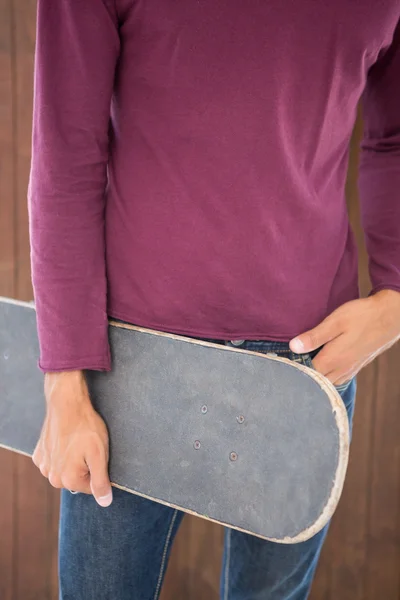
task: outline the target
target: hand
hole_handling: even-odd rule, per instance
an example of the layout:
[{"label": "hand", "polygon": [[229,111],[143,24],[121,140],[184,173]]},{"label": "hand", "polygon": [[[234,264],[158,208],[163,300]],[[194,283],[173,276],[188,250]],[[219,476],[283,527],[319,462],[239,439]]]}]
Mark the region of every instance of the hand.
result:
[{"label": "hand", "polygon": [[338,308],[315,328],[302,334],[290,342],[291,351],[301,354],[310,352],[324,346],[312,361],[315,369],[324,375],[335,385],[340,385],[348,381],[377,356],[390,347],[400,338],[400,293],[392,290],[383,290],[367,298],[351,301]]},{"label": "hand", "polygon": [[112,503],[112,490],[108,474],[108,462],[109,454],[108,433],[104,422],[92,406],[83,373],[79,371],[51,373],[45,374],[45,394],[47,405],[47,412],[40,437],[33,455],[33,462],[54,487],[67,489],[89,494],[93,494],[98,504],[105,507]]}]

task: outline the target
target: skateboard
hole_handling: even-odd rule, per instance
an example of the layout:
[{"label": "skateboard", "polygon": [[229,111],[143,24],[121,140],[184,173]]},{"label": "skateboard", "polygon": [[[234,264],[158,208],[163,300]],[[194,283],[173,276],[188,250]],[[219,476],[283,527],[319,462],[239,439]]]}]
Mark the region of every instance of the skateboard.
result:
[{"label": "skateboard", "polygon": [[[271,541],[290,544],[307,540],[323,528],[334,512],[341,494],[348,460],[349,426],[345,407],[337,391],[325,377],[309,368],[286,359],[146,329],[110,320],[109,335],[113,365],[112,372],[85,371],[93,405],[106,422],[110,437],[110,476],[113,486],[183,511]],[[32,455],[44,419],[43,375],[37,367],[39,352],[34,304],[1,298],[0,303],[0,446],[27,455]]]}]

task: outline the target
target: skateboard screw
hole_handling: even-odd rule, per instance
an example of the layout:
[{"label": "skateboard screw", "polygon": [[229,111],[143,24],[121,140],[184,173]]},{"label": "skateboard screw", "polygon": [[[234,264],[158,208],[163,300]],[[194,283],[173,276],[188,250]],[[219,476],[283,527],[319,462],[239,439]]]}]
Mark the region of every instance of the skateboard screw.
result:
[{"label": "skateboard screw", "polygon": [[8,360],[9,356],[9,354],[10,353],[6,352],[4,354],[4,359],[7,360]]},{"label": "skateboard screw", "polygon": [[235,452],[231,452],[229,457],[231,461],[236,461],[238,457],[237,453]]},{"label": "skateboard screw", "polygon": [[243,415],[239,415],[238,417],[237,415],[237,421],[240,425],[241,424],[243,423],[245,419]]},{"label": "skateboard screw", "polygon": [[200,449],[201,445],[200,441],[198,440],[197,439],[194,443],[194,447],[196,450]]},{"label": "skateboard screw", "polygon": [[206,405],[203,405],[201,408],[201,412],[204,414],[206,414],[208,409]]}]

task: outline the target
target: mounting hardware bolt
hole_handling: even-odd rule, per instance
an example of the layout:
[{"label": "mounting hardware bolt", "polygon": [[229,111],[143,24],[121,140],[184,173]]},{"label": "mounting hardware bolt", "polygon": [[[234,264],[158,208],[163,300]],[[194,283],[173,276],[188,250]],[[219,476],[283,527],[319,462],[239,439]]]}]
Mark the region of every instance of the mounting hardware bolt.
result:
[{"label": "mounting hardware bolt", "polygon": [[238,417],[237,415],[237,421],[240,425],[241,424],[244,422],[245,418],[243,415],[239,415]]},{"label": "mounting hardware bolt", "polygon": [[194,447],[196,450],[200,449],[201,445],[200,441],[198,440],[197,439],[194,443]]},{"label": "mounting hardware bolt", "polygon": [[235,452],[231,452],[229,456],[230,460],[232,461],[236,461],[238,457],[237,453]]},{"label": "mounting hardware bolt", "polygon": [[208,410],[207,406],[205,405],[204,404],[201,408],[201,410],[202,414],[206,414]]}]

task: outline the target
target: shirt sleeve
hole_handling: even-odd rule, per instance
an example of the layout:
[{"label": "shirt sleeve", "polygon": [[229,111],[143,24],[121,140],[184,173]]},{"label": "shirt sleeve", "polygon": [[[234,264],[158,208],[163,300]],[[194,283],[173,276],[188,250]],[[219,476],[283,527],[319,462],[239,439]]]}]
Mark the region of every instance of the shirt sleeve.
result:
[{"label": "shirt sleeve", "polygon": [[28,196],[32,278],[36,308],[40,350],[39,366],[43,372],[79,369],[111,370],[108,336],[104,227],[105,194],[107,183],[108,139],[111,97],[120,44],[117,18],[112,0],[86,0],[79,2],[68,0],[38,0],[37,38],[35,60],[32,157]]},{"label": "shirt sleeve", "polygon": [[369,271],[372,284],[371,294],[383,289],[400,290],[400,22],[395,32],[392,43],[370,69],[362,101],[362,107],[364,126],[364,133],[361,145],[359,184],[361,216],[369,259]]}]

